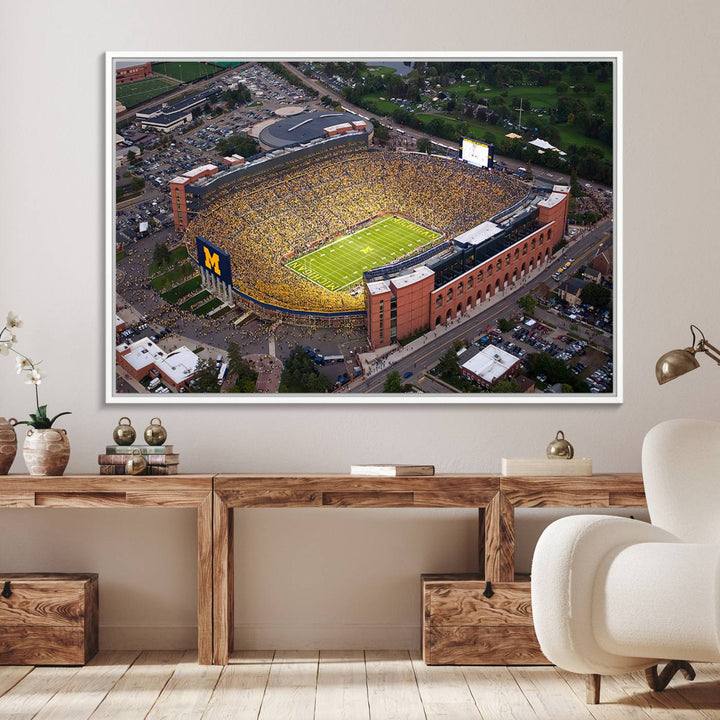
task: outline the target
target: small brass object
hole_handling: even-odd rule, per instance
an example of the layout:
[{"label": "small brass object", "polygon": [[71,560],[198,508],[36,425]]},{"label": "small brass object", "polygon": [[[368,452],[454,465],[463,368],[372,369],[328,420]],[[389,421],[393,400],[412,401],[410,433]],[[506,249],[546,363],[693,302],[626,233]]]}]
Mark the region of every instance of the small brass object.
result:
[{"label": "small brass object", "polygon": [[159,418],[152,418],[149,426],[145,429],[144,434],[145,441],[149,445],[163,445],[167,437],[167,433],[164,427],[163,427]]},{"label": "small brass object", "polygon": [[126,473],[129,475],[139,475],[146,471],[147,463],[140,450],[135,448],[126,462],[125,467]]},{"label": "small brass object", "polygon": [[574,455],[574,449],[570,442],[566,440],[563,431],[557,431],[556,437],[548,446],[546,452],[547,457],[551,459],[572,459]]},{"label": "small brass object", "polygon": [[130,419],[127,417],[121,417],[116,428],[113,430],[113,438],[118,445],[132,445],[136,437],[136,430],[132,427]]}]

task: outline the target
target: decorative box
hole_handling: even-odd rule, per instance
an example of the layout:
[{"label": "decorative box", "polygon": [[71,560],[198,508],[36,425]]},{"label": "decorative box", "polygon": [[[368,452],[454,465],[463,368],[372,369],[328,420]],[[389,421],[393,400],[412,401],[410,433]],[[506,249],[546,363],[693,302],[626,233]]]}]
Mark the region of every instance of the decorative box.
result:
[{"label": "decorative box", "polygon": [[11,573],[0,576],[0,664],[13,665],[84,665],[98,652],[98,574]]}]

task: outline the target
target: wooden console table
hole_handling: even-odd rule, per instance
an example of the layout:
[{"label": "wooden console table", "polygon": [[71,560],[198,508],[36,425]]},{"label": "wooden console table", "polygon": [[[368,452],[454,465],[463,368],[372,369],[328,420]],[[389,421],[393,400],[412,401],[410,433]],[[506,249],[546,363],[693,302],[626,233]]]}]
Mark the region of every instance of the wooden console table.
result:
[{"label": "wooden console table", "polygon": [[212,580],[212,499],[213,475],[137,476],[112,476],[96,475],[41,477],[12,475],[0,477],[0,508],[136,508],[140,507],[197,508],[198,523],[198,663],[211,665],[213,652]]},{"label": "wooden console table", "polygon": [[213,510],[213,663],[226,665],[233,646],[233,585],[233,508],[351,507],[362,508],[477,508],[479,513],[478,550],[478,575],[494,583],[512,583],[514,579],[514,511],[516,507],[598,508],[643,507],[645,500],[641,474],[595,475],[591,477],[506,477],[498,475],[439,475],[428,477],[384,478],[341,475],[215,475]]},{"label": "wooden console table", "polygon": [[478,512],[478,577],[493,583],[514,583],[514,511],[516,507],[595,508],[643,507],[646,503],[640,474],[595,475],[591,477],[510,477],[466,474],[402,478],[384,478],[341,475],[247,475],[108,476],[94,475],[50,477],[0,476],[0,508],[49,508],[140,507],[197,508],[198,522],[198,658],[200,664],[226,664],[233,645],[233,508],[351,507],[364,508],[476,508]]}]

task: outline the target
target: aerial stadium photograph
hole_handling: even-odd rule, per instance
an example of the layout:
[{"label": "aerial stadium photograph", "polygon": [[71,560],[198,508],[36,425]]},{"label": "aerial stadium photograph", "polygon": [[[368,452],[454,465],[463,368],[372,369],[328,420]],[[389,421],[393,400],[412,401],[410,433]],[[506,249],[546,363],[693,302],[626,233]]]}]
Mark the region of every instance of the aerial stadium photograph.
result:
[{"label": "aerial stadium photograph", "polygon": [[621,229],[620,53],[492,56],[440,55],[341,57],[151,55],[107,54],[108,250],[107,402],[418,402],[615,403],[622,402],[620,257]]}]

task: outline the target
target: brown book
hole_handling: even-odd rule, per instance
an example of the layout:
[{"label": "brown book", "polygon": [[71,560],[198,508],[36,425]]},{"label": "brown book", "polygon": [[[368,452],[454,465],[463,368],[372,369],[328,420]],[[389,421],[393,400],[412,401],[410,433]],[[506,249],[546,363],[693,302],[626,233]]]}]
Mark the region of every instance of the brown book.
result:
[{"label": "brown book", "polygon": [[[177,465],[179,462],[179,454],[175,453],[171,454],[164,454],[144,455],[142,456],[149,465],[165,466],[168,465]],[[120,465],[124,466],[131,455],[99,454],[98,461],[100,465]]]},{"label": "brown book", "polygon": [[100,464],[99,467],[99,475],[118,475],[125,474],[125,468],[124,464],[122,465]]},{"label": "brown book", "polygon": [[150,475],[171,475],[178,474],[178,470],[179,466],[177,465],[158,466],[150,465],[146,470],[145,474]]},{"label": "brown book", "polygon": [[[140,475],[171,475],[178,474],[179,465],[175,464],[166,466],[149,465]],[[125,465],[107,464],[101,464],[99,467],[99,475],[126,475]]]}]

